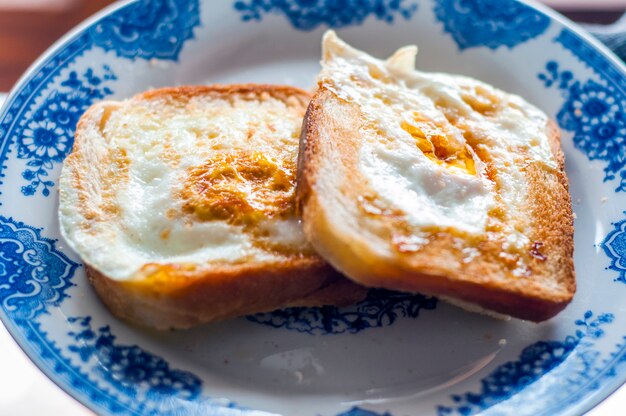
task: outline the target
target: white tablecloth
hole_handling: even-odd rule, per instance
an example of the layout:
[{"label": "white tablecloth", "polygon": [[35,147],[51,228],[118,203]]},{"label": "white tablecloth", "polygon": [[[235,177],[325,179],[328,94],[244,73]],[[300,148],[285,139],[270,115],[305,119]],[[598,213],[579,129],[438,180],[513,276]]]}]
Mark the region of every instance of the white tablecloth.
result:
[{"label": "white tablecloth", "polygon": [[[28,358],[21,350],[5,328],[0,323],[0,415],[13,416],[55,415],[64,416],[80,416],[91,415],[92,413],[64,392],[44,375]],[[591,411],[587,416],[610,416],[626,414],[626,385],[621,387],[618,391]],[[5,97],[0,93],[0,108]]]}]

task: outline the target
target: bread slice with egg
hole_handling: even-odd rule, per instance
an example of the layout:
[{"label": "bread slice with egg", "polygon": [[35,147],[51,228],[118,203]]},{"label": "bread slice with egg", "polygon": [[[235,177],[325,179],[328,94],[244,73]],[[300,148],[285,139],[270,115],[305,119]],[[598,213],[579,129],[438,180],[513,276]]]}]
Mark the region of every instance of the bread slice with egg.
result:
[{"label": "bread slice with egg", "polygon": [[323,69],[319,77],[319,89],[309,106],[303,127],[299,159],[297,196],[306,235],[320,255],[354,281],[364,285],[440,296],[459,304],[539,322],[555,315],[571,301],[575,291],[573,257],[573,218],[558,129],[544,113],[517,96],[508,94],[480,81],[461,76],[414,71],[416,47],[404,47],[384,62],[351,47],[329,31],[323,39]]},{"label": "bread slice with egg", "polygon": [[147,92],[126,101],[110,101],[96,104],[85,113],[78,124],[73,150],[64,163],[60,180],[60,200],[59,215],[62,233],[68,244],[82,257],[88,277],[102,300],[116,316],[139,324],[157,328],[183,328],[206,322],[290,306],[305,306],[352,303],[365,296],[365,289],[343,278],[315,253],[305,237],[295,213],[294,187],[300,127],[310,96],[307,92],[291,87],[260,85],[169,87]]}]

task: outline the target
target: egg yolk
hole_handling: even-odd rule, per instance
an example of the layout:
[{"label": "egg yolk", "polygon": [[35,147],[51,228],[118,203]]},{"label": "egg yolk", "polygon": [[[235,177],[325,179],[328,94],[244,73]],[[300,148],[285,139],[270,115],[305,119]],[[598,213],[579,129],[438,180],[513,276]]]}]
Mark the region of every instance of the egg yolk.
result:
[{"label": "egg yolk", "polygon": [[449,138],[449,134],[447,134],[444,127],[439,125],[431,120],[425,118],[418,113],[413,113],[413,117],[410,122],[405,120],[401,122],[401,127],[414,138],[417,146],[425,156],[437,164],[460,169],[471,175],[476,175],[476,170],[474,160],[470,152],[465,144]]},{"label": "egg yolk", "polygon": [[295,182],[295,163],[287,160],[279,160],[260,152],[238,151],[218,153],[212,156],[201,165],[188,170],[182,195],[184,200],[183,211],[189,214],[193,214],[202,221],[223,220],[235,225],[251,226],[264,219],[280,217],[284,218],[294,212],[295,202],[294,190]]}]

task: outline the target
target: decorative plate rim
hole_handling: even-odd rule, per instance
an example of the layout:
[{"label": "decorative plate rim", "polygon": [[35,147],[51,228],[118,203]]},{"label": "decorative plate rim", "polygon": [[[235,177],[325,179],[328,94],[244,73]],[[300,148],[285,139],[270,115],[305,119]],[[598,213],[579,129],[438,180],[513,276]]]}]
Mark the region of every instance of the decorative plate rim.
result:
[{"label": "decorative plate rim", "polygon": [[[2,119],[18,95],[51,56],[60,51],[72,40],[81,34],[97,22],[134,2],[139,0],[121,0],[104,8],[81,22],[67,32],[49,47],[27,68],[5,97],[4,103],[0,107],[0,119]],[[89,399],[89,395],[82,395],[69,383],[57,378],[54,368],[47,366],[35,349],[34,345],[29,343],[27,339],[19,335],[13,320],[0,308],[0,320],[11,336],[28,358],[45,376],[65,393],[86,408],[94,412],[102,409],[99,405]],[[513,0],[527,5],[561,25],[563,29],[570,31],[599,53],[612,64],[622,77],[626,78],[626,64],[622,61],[607,47],[577,24],[560,13],[537,0]],[[594,408],[617,392],[621,387],[626,385],[626,372],[615,376],[613,383],[606,383],[604,392],[594,394],[585,402],[581,402],[563,410],[567,413],[585,414]]]},{"label": "decorative plate rim", "polygon": [[[590,34],[579,25],[555,10],[541,3],[537,0],[516,0],[522,3],[525,3],[546,15],[551,19],[563,25],[564,28],[571,31],[577,35],[584,41],[601,53],[605,58],[609,59],[619,72],[620,71],[622,76],[626,78],[626,63],[617,57],[617,55],[601,42]],[[608,394],[597,394],[591,397],[586,403],[582,404],[576,409],[570,407],[570,411],[578,410],[581,414],[585,414],[616,393],[621,387],[626,385],[626,372],[616,378],[618,381],[614,385],[606,387]]]},{"label": "decorative plate rim", "polygon": [[[3,93],[4,101],[0,107],[0,119],[4,117],[5,113],[21,90],[30,82],[34,75],[49,58],[61,49],[69,42],[96,22],[109,15],[125,7],[136,0],[121,0],[102,9],[79,23],[63,35],[44,51],[24,72],[8,93]],[[11,337],[26,356],[42,374],[63,392],[88,410],[96,412],[98,408],[85,397],[81,397],[69,383],[65,384],[56,378],[54,369],[46,367],[40,356],[30,344],[22,337],[18,336],[14,323],[0,307],[0,321],[4,326]]]},{"label": "decorative plate rim", "polygon": [[626,76],[626,63],[623,61],[603,43],[592,35],[578,24],[557,11],[540,2],[537,0],[516,0],[521,3],[524,3],[542,13],[561,24],[567,29],[572,31],[600,52],[622,71],[622,75]]}]

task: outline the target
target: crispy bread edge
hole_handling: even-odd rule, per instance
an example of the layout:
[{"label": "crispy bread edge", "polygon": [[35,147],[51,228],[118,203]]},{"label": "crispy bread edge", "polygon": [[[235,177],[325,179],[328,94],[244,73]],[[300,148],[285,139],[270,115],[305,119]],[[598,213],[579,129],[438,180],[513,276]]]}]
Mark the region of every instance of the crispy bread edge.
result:
[{"label": "crispy bread edge", "polygon": [[192,276],[185,285],[171,289],[130,281],[117,281],[109,278],[90,266],[86,266],[87,275],[101,300],[116,317],[139,325],[160,329],[183,329],[201,324],[254,313],[266,312],[285,307],[302,306],[342,305],[357,302],[365,296],[367,289],[348,281],[320,259],[296,259],[262,266],[251,264],[217,267],[199,276]]},{"label": "crispy bread edge", "polygon": [[[341,235],[331,220],[333,214],[316,189],[320,180],[320,165],[324,157],[338,157],[335,153],[350,151],[354,152],[354,144],[347,140],[345,144],[341,139],[328,143],[322,142],[322,134],[329,136],[342,130],[333,122],[349,124],[345,131],[352,132],[357,131],[359,113],[357,108],[347,109],[341,121],[333,121],[331,115],[325,113],[326,100],[337,100],[343,106],[350,106],[321,86],[309,105],[303,124],[300,146],[296,194],[297,208],[302,215],[305,233],[318,253],[337,269],[358,283],[370,287],[377,287],[451,297],[500,313],[537,322],[548,319],[566,307],[573,297],[576,288],[573,260],[573,220],[566,176],[564,170],[564,155],[560,147],[560,135],[555,123],[549,125],[551,149],[558,164],[557,180],[560,185],[547,190],[542,182],[532,181],[529,188],[530,199],[535,201],[534,207],[527,207],[538,220],[533,238],[551,242],[551,247],[558,247],[554,252],[545,254],[550,260],[549,267],[540,264],[535,266],[549,268],[551,273],[556,273],[560,289],[546,294],[540,284],[524,287],[518,284],[508,287],[497,282],[488,264],[479,260],[472,276],[458,276],[445,273],[445,267],[438,267],[444,258],[439,251],[430,255],[434,265],[428,273],[417,272],[398,258],[389,260],[377,256],[367,242],[355,235]],[[551,215],[545,215],[545,208],[553,209]],[[356,172],[349,172],[351,181],[356,177]]]}]

